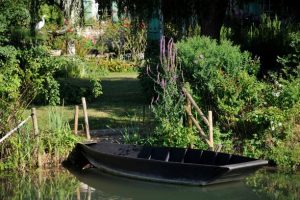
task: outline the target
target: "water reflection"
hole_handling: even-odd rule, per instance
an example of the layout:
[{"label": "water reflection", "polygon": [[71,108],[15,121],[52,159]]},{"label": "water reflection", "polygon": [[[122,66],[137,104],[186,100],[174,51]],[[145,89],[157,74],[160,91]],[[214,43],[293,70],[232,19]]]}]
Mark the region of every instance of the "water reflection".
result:
[{"label": "water reflection", "polygon": [[300,172],[299,172],[295,174],[287,174],[279,172],[273,169],[266,169],[262,170],[254,176],[252,176],[247,179],[247,185],[251,186],[255,192],[265,199],[291,200],[299,200],[300,198]]},{"label": "water reflection", "polygon": [[166,200],[170,199],[174,200],[179,199],[211,199],[209,200],[220,199],[241,200],[245,199],[249,200],[254,199],[287,199],[296,200],[300,199],[300,174],[292,175],[287,175],[271,170],[263,170],[243,182],[237,182],[201,187],[196,187],[166,184],[162,184],[151,182],[147,182],[119,177],[100,172],[95,169],[88,169],[80,172],[71,171],[71,174],[67,170],[53,171],[45,171],[19,174],[15,173],[10,173],[0,174],[0,199],[6,200],[11,199],[61,199],[92,200],[96,199],[119,200],[135,200],[162,199]]},{"label": "water reflection", "polygon": [[0,174],[0,199],[3,200],[20,199],[24,200],[31,199],[73,199],[74,193],[79,184],[75,177],[65,171],[64,173],[60,170],[45,170],[41,171],[30,172],[18,173],[10,173],[6,172]]},{"label": "water reflection", "polygon": [[[202,187],[196,187],[155,183],[136,180],[113,176],[100,172],[95,169],[89,169],[79,173],[72,172],[78,179],[80,181],[87,184],[95,190],[88,191],[91,199],[141,199],[145,200],[160,199],[170,199],[174,200],[179,199],[208,199],[212,200],[217,199],[241,199],[239,200],[248,199],[259,199],[259,196],[242,182],[238,182]],[[81,199],[86,199],[85,198],[81,192]]]}]

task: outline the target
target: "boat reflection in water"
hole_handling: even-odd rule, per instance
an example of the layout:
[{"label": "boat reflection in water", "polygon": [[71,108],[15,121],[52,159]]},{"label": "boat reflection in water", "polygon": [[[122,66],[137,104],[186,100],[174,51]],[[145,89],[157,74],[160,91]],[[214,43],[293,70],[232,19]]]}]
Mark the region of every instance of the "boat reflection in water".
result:
[{"label": "boat reflection in water", "polygon": [[246,199],[260,199],[260,197],[242,182],[232,182],[224,184],[219,184],[203,187],[167,184],[138,180],[116,176],[101,172],[95,168],[91,168],[79,171],[69,170],[81,183],[80,192],[77,196],[77,200],[80,194],[80,199],[138,199],[145,200],[170,199],[174,200],[179,199],[208,199],[212,200],[216,199],[220,199],[224,200],[229,199],[237,199],[241,200]]}]

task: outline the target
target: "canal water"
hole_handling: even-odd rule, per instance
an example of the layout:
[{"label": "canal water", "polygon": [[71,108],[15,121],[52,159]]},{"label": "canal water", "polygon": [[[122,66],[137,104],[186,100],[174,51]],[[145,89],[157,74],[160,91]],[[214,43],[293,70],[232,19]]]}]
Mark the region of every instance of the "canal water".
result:
[{"label": "canal water", "polygon": [[17,173],[4,173],[0,174],[0,200],[23,199],[54,199],[63,200],[67,199],[84,200],[96,199],[113,200],[178,200],[201,199],[216,200],[250,200],[265,199],[300,200],[300,173],[291,175],[278,172],[271,169],[264,169],[249,177],[243,181],[202,187],[186,186],[148,182],[109,175],[98,171],[95,169],[88,169],[83,172],[71,172],[65,169],[59,170],[47,170],[35,172]]}]

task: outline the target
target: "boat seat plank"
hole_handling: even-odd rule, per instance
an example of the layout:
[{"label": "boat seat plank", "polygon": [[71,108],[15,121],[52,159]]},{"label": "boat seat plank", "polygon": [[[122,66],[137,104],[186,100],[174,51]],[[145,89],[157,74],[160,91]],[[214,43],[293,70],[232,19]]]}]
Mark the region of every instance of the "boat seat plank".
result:
[{"label": "boat seat plank", "polygon": [[168,161],[169,157],[169,150],[168,148],[160,147],[156,147],[152,149],[151,154],[151,158],[149,159],[155,160]]},{"label": "boat seat plank", "polygon": [[147,146],[144,146],[140,151],[137,156],[137,158],[150,159],[151,155],[151,152],[152,148]]},{"label": "boat seat plank", "polygon": [[201,150],[191,149],[187,149],[184,159],[184,163],[191,163],[200,164],[200,158],[202,154],[202,151]]},{"label": "boat seat plank", "polygon": [[228,165],[229,163],[230,157],[231,159],[231,154],[222,153],[218,153],[217,158],[216,156],[215,164],[220,166],[223,165]]},{"label": "boat seat plank", "polygon": [[178,162],[180,163],[184,161],[184,158],[187,150],[185,149],[174,148],[170,150],[169,162]]},{"label": "boat seat plank", "polygon": [[198,163],[203,164],[210,165],[214,165],[215,163],[216,158],[217,154],[216,152],[203,150],[199,161]]}]

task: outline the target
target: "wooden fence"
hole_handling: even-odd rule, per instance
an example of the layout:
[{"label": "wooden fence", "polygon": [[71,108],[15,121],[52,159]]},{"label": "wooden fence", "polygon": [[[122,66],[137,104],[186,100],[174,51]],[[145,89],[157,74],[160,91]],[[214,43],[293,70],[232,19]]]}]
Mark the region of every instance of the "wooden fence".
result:
[{"label": "wooden fence", "polygon": [[[213,120],[212,111],[208,111],[208,117],[206,117],[202,111],[196,103],[189,92],[184,88],[183,87],[183,91],[186,96],[186,103],[185,110],[187,114],[187,122],[189,127],[191,127],[194,125],[197,129],[201,138],[203,138],[209,146],[211,150],[214,150],[213,128]],[[192,108],[194,108],[197,113],[199,114],[202,119],[204,123],[204,124],[208,126],[208,134],[206,134],[200,125],[199,121],[194,117],[192,112]]]},{"label": "wooden fence", "polygon": [[[38,144],[39,142],[39,132],[37,119],[36,110],[37,109],[33,108],[31,110],[31,115],[27,117],[26,118],[26,119],[21,122],[13,129],[4,135],[0,140],[0,144],[6,139],[10,137],[12,134],[18,130],[24,125],[31,119],[32,119],[33,129],[33,133],[35,138],[36,138]],[[37,164],[39,168],[42,165],[41,156],[39,152],[39,149],[37,149],[38,153]]]},{"label": "wooden fence", "polygon": [[34,108],[33,107],[31,111],[31,115],[26,118],[26,119],[21,122],[13,129],[7,133],[0,139],[0,143],[1,143],[19,129],[25,124],[30,120],[28,119],[32,119],[33,127],[33,131],[35,136],[37,136],[39,131],[38,130],[38,126],[36,114],[36,109]]}]

